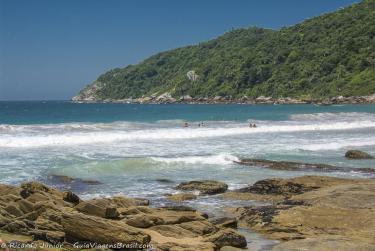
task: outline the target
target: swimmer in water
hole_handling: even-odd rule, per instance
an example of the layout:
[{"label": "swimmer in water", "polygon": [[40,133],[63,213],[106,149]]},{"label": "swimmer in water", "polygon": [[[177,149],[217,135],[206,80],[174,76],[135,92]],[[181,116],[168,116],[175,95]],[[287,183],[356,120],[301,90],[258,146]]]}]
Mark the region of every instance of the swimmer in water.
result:
[{"label": "swimmer in water", "polygon": [[186,121],[183,125],[183,127],[188,127],[189,125]]}]

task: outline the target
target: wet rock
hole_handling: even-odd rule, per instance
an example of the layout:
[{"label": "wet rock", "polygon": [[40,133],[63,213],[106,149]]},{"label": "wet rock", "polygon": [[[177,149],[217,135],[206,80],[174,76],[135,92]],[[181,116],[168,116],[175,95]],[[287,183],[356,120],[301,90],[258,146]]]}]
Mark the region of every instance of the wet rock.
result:
[{"label": "wet rock", "polygon": [[176,194],[168,196],[167,195],[167,199],[168,199],[172,201],[180,202],[188,200],[193,200],[197,198],[197,196],[191,193],[183,193],[181,194]]},{"label": "wet rock", "polygon": [[299,162],[281,161],[277,161],[258,159],[243,159],[239,161],[234,161],[234,163],[248,166],[266,168],[279,170],[296,171],[307,171],[330,172],[334,172],[338,171],[343,172],[354,172],[367,174],[372,176],[375,172],[375,168],[363,168],[343,167],[335,166],[324,164],[315,164]]},{"label": "wet rock", "polygon": [[341,168],[339,167],[334,166],[325,164],[314,164],[298,162],[282,161],[277,161],[258,159],[243,159],[239,161],[233,161],[238,164],[251,166],[260,167],[279,170],[283,170],[294,171],[302,170],[323,171],[334,171],[341,170]]},{"label": "wet rock", "polygon": [[167,179],[162,178],[154,180],[161,183],[171,183],[169,184],[176,183],[174,181]]},{"label": "wet rock", "polygon": [[263,194],[280,195],[287,196],[296,194],[300,194],[317,188],[319,187],[313,187],[302,185],[304,184],[288,181],[281,179],[265,179],[267,180],[262,180],[255,183],[251,186],[243,188],[236,190],[239,192],[254,193],[259,194]]},{"label": "wet rock", "polygon": [[367,153],[362,151],[356,150],[350,150],[345,153],[345,157],[349,159],[373,159],[374,157]]},{"label": "wet rock", "polygon": [[245,237],[233,230],[229,229],[224,229],[226,230],[221,230],[214,234],[204,239],[209,242],[213,242],[216,246],[217,248],[221,248],[225,246],[229,246],[241,248],[246,248],[247,244]]},{"label": "wet rock", "polygon": [[80,199],[77,195],[70,191],[69,191],[67,192],[66,192],[63,198],[63,200],[71,203],[75,204],[75,205],[80,203]]},{"label": "wet rock", "polygon": [[65,184],[80,183],[90,185],[97,185],[101,184],[101,182],[94,180],[88,180],[79,178],[75,178],[65,175],[52,175],[48,176],[48,178],[49,181],[54,184]]},{"label": "wet rock", "polygon": [[192,191],[196,190],[198,191],[202,194],[207,194],[211,195],[216,194],[223,193],[228,189],[228,185],[222,182],[210,180],[203,180],[199,181],[196,181],[184,182],[180,184],[175,188],[181,190]]}]

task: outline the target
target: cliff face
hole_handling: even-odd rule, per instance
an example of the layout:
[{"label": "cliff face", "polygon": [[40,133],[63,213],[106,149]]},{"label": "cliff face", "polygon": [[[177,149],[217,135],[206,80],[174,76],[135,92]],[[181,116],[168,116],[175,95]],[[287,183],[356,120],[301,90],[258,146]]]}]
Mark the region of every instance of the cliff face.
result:
[{"label": "cliff face", "polygon": [[256,27],[234,30],[210,41],[157,54],[136,65],[113,69],[103,74],[93,83],[81,91],[73,100],[79,101],[127,100],[136,98],[153,99],[167,93],[172,99],[180,100],[187,96],[194,99],[207,98],[213,101],[215,97],[238,100],[245,98],[255,99],[261,96],[277,98],[288,97],[306,100],[313,99],[320,99],[337,96],[363,96],[375,93],[375,0],[365,0],[360,3],[335,12],[307,20],[303,23],[276,31]]}]

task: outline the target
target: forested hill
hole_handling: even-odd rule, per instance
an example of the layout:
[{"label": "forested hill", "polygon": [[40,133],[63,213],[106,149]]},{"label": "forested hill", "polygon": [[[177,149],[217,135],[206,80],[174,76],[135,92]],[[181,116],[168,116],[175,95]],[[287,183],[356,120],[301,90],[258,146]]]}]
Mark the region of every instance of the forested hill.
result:
[{"label": "forested hill", "polygon": [[197,97],[231,96],[235,98],[261,96],[307,98],[319,98],[343,95],[343,96],[366,95],[375,93],[375,0],[365,0],[359,3],[332,13],[313,18],[296,25],[276,31],[254,27],[230,31],[215,39],[192,46],[188,46],[156,54],[136,65],[130,65],[122,69],[118,68],[109,71],[100,76],[96,81],[81,91],[76,100],[94,100],[136,98],[143,96],[159,95],[168,91],[174,98],[186,95]]}]

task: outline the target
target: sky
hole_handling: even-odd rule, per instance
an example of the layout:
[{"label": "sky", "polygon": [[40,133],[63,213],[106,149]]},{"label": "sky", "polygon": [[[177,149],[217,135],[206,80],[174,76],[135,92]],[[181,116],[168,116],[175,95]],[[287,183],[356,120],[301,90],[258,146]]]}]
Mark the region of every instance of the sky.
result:
[{"label": "sky", "polygon": [[78,93],[81,88],[95,80],[99,75],[112,68],[135,64],[158,52],[196,43],[214,38],[232,29],[253,26],[277,29],[295,24],[309,18],[347,6],[358,1],[352,0],[243,0],[99,0],[0,0],[0,100],[66,100]]}]

